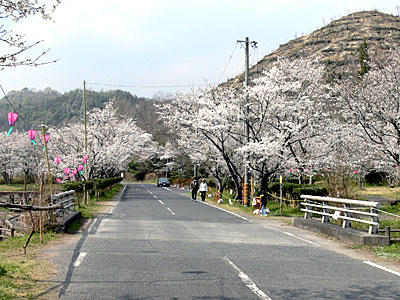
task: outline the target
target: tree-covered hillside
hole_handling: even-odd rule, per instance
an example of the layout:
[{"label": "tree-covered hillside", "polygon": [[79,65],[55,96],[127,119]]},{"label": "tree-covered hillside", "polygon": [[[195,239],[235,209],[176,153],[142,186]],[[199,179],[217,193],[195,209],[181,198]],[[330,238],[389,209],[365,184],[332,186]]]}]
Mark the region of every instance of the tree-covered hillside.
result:
[{"label": "tree-covered hillside", "polygon": [[[19,91],[12,91],[8,93],[8,98],[19,114],[20,118],[15,126],[15,130],[26,131],[30,129],[37,129],[43,121],[49,126],[62,126],[69,122],[80,119],[83,121],[83,94],[82,90],[78,89],[63,93],[47,88],[41,91],[36,91],[25,88]],[[128,92],[118,90],[95,92],[97,91],[86,90],[87,110],[97,107],[104,107],[105,103],[112,99],[114,100],[114,105],[120,115],[131,117],[136,120],[138,125],[144,130],[152,134],[155,140],[161,143],[165,143],[167,137],[167,133],[161,122],[156,118],[154,103],[158,101],[144,98],[140,98]],[[8,130],[7,113],[13,110],[4,96],[0,105],[0,116],[4,116],[0,120],[0,130],[4,131]]]}]

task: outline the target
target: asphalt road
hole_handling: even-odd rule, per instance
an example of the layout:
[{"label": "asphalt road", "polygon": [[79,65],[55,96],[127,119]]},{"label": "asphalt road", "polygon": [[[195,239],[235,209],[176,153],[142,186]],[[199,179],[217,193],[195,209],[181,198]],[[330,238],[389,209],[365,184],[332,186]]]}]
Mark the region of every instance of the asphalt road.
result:
[{"label": "asphalt road", "polygon": [[133,184],[127,186],[118,204],[111,213],[99,218],[88,227],[78,242],[64,247],[62,256],[68,267],[61,275],[59,296],[63,299],[400,299],[400,275],[381,270],[358,259],[327,250],[316,240],[306,239],[296,234],[298,229],[274,225],[261,217],[257,219],[240,217],[199,202],[192,202],[189,196],[173,188],[162,188],[147,184]]}]

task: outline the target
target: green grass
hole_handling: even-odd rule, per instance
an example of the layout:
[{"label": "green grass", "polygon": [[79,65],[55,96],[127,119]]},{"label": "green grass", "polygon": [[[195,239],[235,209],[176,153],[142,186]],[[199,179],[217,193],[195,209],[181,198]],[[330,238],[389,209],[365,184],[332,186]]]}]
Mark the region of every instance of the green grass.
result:
[{"label": "green grass", "polygon": [[[23,255],[23,247],[27,240],[28,236],[10,238],[6,241],[0,242],[0,300],[15,299],[37,299],[37,295],[57,284],[48,281],[52,270],[50,263],[37,259],[36,254],[38,251],[51,242],[58,239],[61,235],[49,232],[44,234],[43,244],[40,244],[40,238],[39,233],[34,233],[27,249],[27,255]],[[100,206],[94,197],[92,197],[89,206],[81,208],[83,218],[74,222],[70,227],[70,231],[76,231],[80,229],[85,219],[95,217],[98,213]],[[111,201],[116,194],[122,189],[123,185],[118,184],[102,195],[98,201]]]},{"label": "green grass", "polygon": [[389,246],[376,248],[371,249],[376,253],[377,256],[385,258],[399,260],[400,262],[400,243],[395,243]]},{"label": "green grass", "polygon": [[[394,206],[389,203],[384,203],[380,209],[387,212],[395,214],[400,216],[400,203],[398,203],[395,205]],[[400,221],[400,218],[399,219]]]},{"label": "green grass", "polygon": [[123,186],[122,184],[118,184],[114,186],[111,189],[104,193],[99,197],[99,201],[112,201],[114,196],[122,190]]},{"label": "green grass", "polygon": [[[78,232],[87,219],[91,219],[97,216],[102,205],[98,204],[98,202],[103,202],[112,201],[115,195],[119,193],[124,186],[121,184],[117,184],[101,195],[97,202],[96,197],[92,196],[90,197],[89,206],[82,206],[77,210],[81,211],[82,218],[76,220],[70,224],[67,230],[68,233]],[[83,202],[81,199],[81,203]]]},{"label": "green grass", "polygon": [[280,211],[280,203],[278,202],[273,201],[269,201],[267,205],[267,206],[270,210],[270,215],[273,216],[295,217],[302,217],[304,214],[304,212],[301,212],[299,207],[292,207],[285,205],[283,205],[282,210],[282,214]]},{"label": "green grass", "polygon": [[43,244],[40,244],[40,237],[38,233],[34,234],[27,249],[27,255],[23,255],[23,247],[29,235],[21,237],[14,237],[0,243],[0,299],[35,299],[35,295],[48,288],[50,284],[40,280],[49,277],[48,269],[50,264],[36,259],[36,252],[49,243],[59,238],[59,235],[49,232],[44,234]]},{"label": "green grass", "polygon": [[[269,216],[273,216],[296,217],[301,217],[304,213],[300,211],[300,207],[290,207],[284,203],[282,209],[282,213],[280,213],[280,203],[277,201],[268,201],[267,206],[270,211]],[[245,214],[252,214],[252,211],[256,209],[256,207],[253,208],[244,206],[239,202],[235,202],[232,195],[230,195],[228,191],[224,191],[223,195],[224,203],[219,205],[220,206],[226,209],[244,213]],[[232,201],[233,205],[229,205],[229,197]],[[213,195],[212,200],[215,196],[215,191],[213,191]]]},{"label": "green grass", "polygon": [[357,190],[357,194],[361,196],[365,195],[370,196],[379,196],[392,199],[399,199],[400,197],[400,187],[396,187],[392,188],[387,186],[368,186],[361,190]]}]

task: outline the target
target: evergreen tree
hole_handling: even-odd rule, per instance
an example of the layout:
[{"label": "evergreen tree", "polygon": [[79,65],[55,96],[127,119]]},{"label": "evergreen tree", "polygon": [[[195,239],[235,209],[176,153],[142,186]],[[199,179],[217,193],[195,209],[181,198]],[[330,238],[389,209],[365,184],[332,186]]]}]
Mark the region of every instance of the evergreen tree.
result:
[{"label": "evergreen tree", "polygon": [[357,73],[359,79],[362,79],[363,75],[367,73],[368,73],[371,68],[370,63],[370,59],[368,53],[368,45],[366,41],[364,40],[360,46],[359,51],[358,49],[359,56],[358,54],[360,66],[360,71],[359,69]]}]

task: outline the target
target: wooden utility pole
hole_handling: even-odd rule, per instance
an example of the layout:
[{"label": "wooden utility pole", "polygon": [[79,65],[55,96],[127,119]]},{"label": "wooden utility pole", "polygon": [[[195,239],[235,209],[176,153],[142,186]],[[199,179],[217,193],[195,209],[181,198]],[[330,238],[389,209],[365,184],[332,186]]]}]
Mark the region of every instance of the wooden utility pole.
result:
[{"label": "wooden utility pole", "polygon": [[[247,36],[244,41],[238,40],[239,43],[244,43],[245,47],[245,71],[244,86],[247,87],[249,86],[249,51],[250,45],[256,48],[257,42],[253,41],[250,42]],[[248,157],[247,153],[244,158],[244,173],[243,196],[243,204],[249,207],[249,176]],[[250,141],[249,111],[248,100],[247,96],[245,100],[244,119],[244,129],[246,137],[246,142],[249,143]]]},{"label": "wooden utility pole", "polygon": [[49,183],[50,191],[51,204],[53,204],[53,200],[52,197],[53,193],[52,188],[52,178],[50,170],[50,166],[48,157],[48,153],[46,135],[46,131],[44,123],[42,123],[42,131],[44,143],[45,156],[46,158],[48,174],[48,179]]},{"label": "wooden utility pole", "polygon": [[[89,154],[88,153],[87,146],[87,117],[86,113],[87,109],[86,102],[86,82],[84,79],[83,86],[83,90],[84,110],[84,139],[85,155]],[[87,205],[88,205],[88,196],[87,185],[88,175],[87,164],[87,160],[85,160],[85,165],[84,163],[85,169],[85,176],[84,195],[84,204]]]}]

